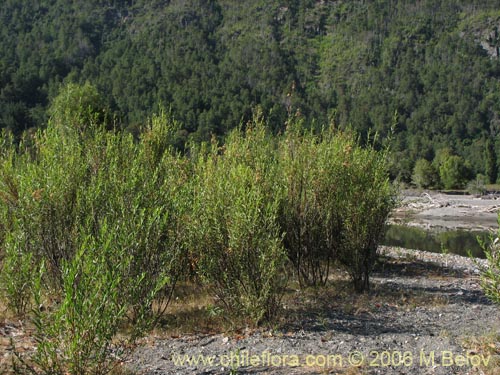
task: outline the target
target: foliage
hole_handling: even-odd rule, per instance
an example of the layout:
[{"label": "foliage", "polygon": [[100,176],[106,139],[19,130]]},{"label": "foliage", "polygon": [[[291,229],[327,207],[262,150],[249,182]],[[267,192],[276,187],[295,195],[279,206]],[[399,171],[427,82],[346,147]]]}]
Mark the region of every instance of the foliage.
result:
[{"label": "foliage", "polygon": [[[122,303],[120,295],[122,278],[132,259],[130,255],[122,256],[117,264],[115,245],[112,240],[113,235],[110,228],[103,226],[101,235],[107,237],[103,244],[90,237],[81,246],[74,258],[62,264],[63,282],[60,296],[61,302],[47,310],[34,309],[35,338],[38,344],[36,353],[29,363],[25,362],[25,368],[34,374],[107,374],[115,366],[109,354],[112,347],[112,340],[118,331],[127,306]],[[38,306],[44,306],[43,262],[34,289],[35,301]]]},{"label": "foliage", "polygon": [[340,132],[332,128],[326,129],[316,135],[303,129],[299,123],[290,123],[280,145],[280,161],[286,188],[286,194],[283,202],[280,217],[282,228],[285,233],[284,242],[290,259],[301,284],[312,285],[325,284],[328,278],[331,260],[335,260],[343,264],[351,276],[356,290],[360,292],[369,287],[369,276],[376,259],[376,251],[379,243],[383,236],[387,217],[395,204],[395,191],[388,179],[387,162],[386,154],[377,152],[371,148],[361,148],[352,134]]},{"label": "foliage", "polygon": [[[33,261],[33,254],[18,251],[12,244],[14,240],[6,239],[7,245],[5,249],[2,271],[0,278],[3,287],[0,291],[6,298],[8,307],[11,311],[15,312],[17,316],[22,317],[31,309],[33,282],[33,270],[36,266]],[[11,234],[7,234],[9,237]]]},{"label": "foliage", "polygon": [[279,307],[279,299],[286,281],[284,270],[286,255],[282,245],[280,228],[277,222],[278,211],[281,194],[281,186],[276,179],[278,170],[272,140],[266,132],[260,119],[249,125],[244,134],[237,131],[232,132],[223,147],[219,148],[215,142],[211,144],[206,154],[202,153],[196,163],[195,201],[193,211],[193,220],[191,234],[193,238],[193,257],[197,262],[197,270],[201,278],[212,286],[215,295],[224,305],[227,313],[234,317],[241,316],[250,318],[252,322],[257,324],[275,317]]},{"label": "foliage", "polygon": [[494,144],[489,138],[486,143],[485,154],[485,174],[489,181],[485,181],[491,183],[496,183],[497,179],[498,173],[497,157]]},{"label": "foliage", "polygon": [[341,181],[339,205],[342,226],[338,235],[340,239],[340,245],[335,258],[345,266],[351,277],[356,291],[361,292],[369,289],[369,278],[377,258],[377,248],[385,233],[385,225],[389,214],[395,206],[397,197],[395,187],[389,182],[387,167],[387,156],[385,152],[377,152],[371,148],[362,148],[353,146],[344,150],[343,164],[345,168]]},{"label": "foliage", "polygon": [[[487,267],[480,267],[481,273],[481,286],[487,297],[495,303],[500,304],[500,229],[499,232],[494,240],[492,238],[491,244],[487,245],[484,241],[480,241],[487,259]],[[500,224],[500,215],[499,217],[499,226]]]},{"label": "foliage", "polygon": [[437,186],[439,181],[439,177],[437,172],[431,163],[425,159],[418,159],[413,170],[412,178],[412,182],[419,188],[432,188]]},{"label": "foliage", "polygon": [[129,133],[108,129],[105,117],[101,117],[100,96],[93,86],[67,85],[52,103],[53,115],[45,129],[26,134],[17,144],[10,132],[2,133],[0,156],[0,212],[1,286],[11,309],[22,315],[31,308],[38,343],[35,355],[22,363],[24,370],[36,374],[105,374],[114,366],[109,356],[118,333],[129,323],[129,338],[134,339],[150,327],[165,313],[178,279],[197,277],[207,284],[232,319],[243,318],[254,324],[272,321],[279,312],[280,300],[288,279],[288,260],[292,263],[301,284],[326,284],[332,260],[340,262],[351,275],[356,291],[366,291],[387,217],[395,202],[395,191],[388,179],[387,150],[378,151],[372,146],[364,147],[353,133],[329,127],[319,131],[307,130],[299,112],[290,118],[284,135],[272,135],[260,109],[255,110],[252,121],[229,133],[222,146],[213,138],[211,143],[183,145],[184,154],[176,151],[181,124],[164,111],[152,117],[135,138]]},{"label": "foliage", "polygon": [[440,178],[445,189],[462,188],[464,187],[468,177],[469,173],[465,164],[462,158],[456,155],[451,155],[443,162],[439,169]]},{"label": "foliage", "polygon": [[286,194],[281,205],[280,221],[282,229],[285,234],[284,243],[298,279],[301,285],[314,285],[325,284],[328,279],[331,263],[336,254],[341,231],[341,213],[339,209],[339,202],[342,198],[342,188],[338,180],[345,175],[342,164],[342,153],[344,148],[352,147],[348,140],[341,137],[333,137],[329,132],[325,131],[319,136],[305,130],[299,121],[292,121],[288,126],[284,136],[280,143],[280,167],[286,188]]},{"label": "foliage", "polygon": [[222,137],[238,124],[251,120],[253,107],[260,104],[273,131],[284,131],[284,124],[289,114],[299,109],[308,127],[334,121],[341,127],[352,126],[365,142],[370,131],[376,131],[383,137],[389,132],[391,113],[399,112],[394,142],[395,162],[390,174],[411,183],[414,164],[420,159],[432,160],[439,149],[447,147],[471,164],[473,175],[484,173],[493,183],[498,174],[500,115],[499,95],[500,63],[498,56],[498,3],[492,0],[478,2],[445,0],[438,3],[428,0],[413,2],[380,0],[375,2],[356,0],[348,2],[250,0],[243,4],[226,0],[196,1],[65,1],[22,1],[5,0],[0,10],[2,44],[0,50],[0,128],[8,128],[19,138],[27,128],[44,126],[51,113],[50,104],[60,91],[60,85],[72,82],[84,87],[87,80],[102,93],[100,107],[107,110],[100,114],[135,133],[150,113],[159,111],[162,105],[170,106],[172,115],[183,125],[178,134],[180,140],[208,141],[212,134]]},{"label": "foliage", "polygon": [[487,178],[480,174],[478,175],[477,175],[475,179],[468,182],[467,185],[467,192],[472,195],[478,195],[480,196],[486,194],[487,190],[486,186],[486,182]]},{"label": "foliage", "polygon": [[[134,324],[130,333],[132,338],[144,333],[166,310],[176,282],[185,270],[185,226],[183,220],[191,197],[185,187],[189,165],[168,146],[154,141],[173,133],[174,125],[164,114],[153,118],[141,142],[135,142],[131,135],[107,131],[103,125],[88,121],[79,132],[62,130],[59,123],[53,123],[20,145],[10,144],[1,165],[1,210],[3,231],[1,248],[6,250],[2,265],[2,288],[14,310],[23,314],[33,302],[44,309],[34,314],[40,341],[34,361],[37,373],[105,373],[108,365],[109,344],[126,318]],[[32,271],[37,269],[42,270],[37,284]]]},{"label": "foliage", "polygon": [[106,119],[106,110],[103,104],[103,100],[96,87],[87,82],[83,85],[71,83],[64,86],[59,90],[59,94],[54,98],[48,110],[50,117],[50,122],[59,129],[62,134],[70,132],[76,132],[80,134],[84,132],[86,127],[95,126],[98,124],[104,124]]}]

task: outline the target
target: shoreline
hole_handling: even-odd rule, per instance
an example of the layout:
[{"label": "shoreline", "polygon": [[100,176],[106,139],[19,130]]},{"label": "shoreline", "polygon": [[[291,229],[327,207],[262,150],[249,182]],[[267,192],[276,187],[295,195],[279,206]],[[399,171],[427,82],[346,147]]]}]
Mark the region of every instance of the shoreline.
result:
[{"label": "shoreline", "polygon": [[482,231],[498,231],[498,213],[500,210],[500,199],[496,196],[491,196],[477,197],[470,195],[455,195],[432,191],[403,190],[402,194],[401,203],[394,211],[389,220],[389,224],[413,226],[429,230],[459,230]]},{"label": "shoreline", "polygon": [[389,257],[395,259],[410,259],[419,261],[424,263],[428,263],[445,269],[446,268],[455,271],[459,271],[468,274],[472,274],[476,275],[480,273],[480,268],[487,266],[487,260],[479,258],[472,258],[450,253],[445,254],[426,251],[422,250],[412,249],[390,246],[379,246],[378,254],[383,257]]}]

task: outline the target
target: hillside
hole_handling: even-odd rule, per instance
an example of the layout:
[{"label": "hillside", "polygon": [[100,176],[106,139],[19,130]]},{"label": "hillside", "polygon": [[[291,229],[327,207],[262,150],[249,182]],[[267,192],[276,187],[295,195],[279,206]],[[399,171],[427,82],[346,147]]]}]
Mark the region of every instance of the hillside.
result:
[{"label": "hillside", "polygon": [[154,0],[77,1],[47,0],[4,0],[0,10],[0,126],[20,135],[24,130],[45,125],[48,118],[46,110],[63,82],[91,83],[97,87],[119,126],[133,132],[161,107],[170,108],[172,115],[184,125],[177,138],[179,145],[188,139],[207,140],[212,133],[220,136],[251,117],[253,108],[261,106],[273,130],[282,131],[288,115],[299,113],[312,127],[334,122],[341,127],[353,126],[365,140],[373,131],[385,138],[393,126],[394,163],[392,175],[411,182],[414,165],[421,157],[431,162],[442,149],[464,159],[468,179],[481,172],[493,183],[498,175],[497,157],[500,153],[500,68],[499,49],[500,8],[494,0],[458,1],[453,0],[408,2],[395,0],[364,1],[252,0],[242,2],[223,0]]}]

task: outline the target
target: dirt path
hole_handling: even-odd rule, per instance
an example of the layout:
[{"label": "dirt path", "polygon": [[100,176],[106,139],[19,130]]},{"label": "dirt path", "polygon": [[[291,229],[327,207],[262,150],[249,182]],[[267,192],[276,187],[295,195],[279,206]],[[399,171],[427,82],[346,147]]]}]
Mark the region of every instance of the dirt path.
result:
[{"label": "dirt path", "polygon": [[[341,279],[333,281],[328,291],[312,293],[297,292],[286,301],[284,322],[272,330],[236,332],[230,335],[190,335],[165,339],[150,337],[145,345],[138,348],[127,363],[128,367],[141,374],[153,375],[170,374],[299,374],[322,373],[371,374],[481,374],[485,367],[488,374],[500,374],[500,307],[492,305],[481,292],[476,266],[465,257],[383,248],[384,259],[378,266],[372,280],[372,290],[368,295],[358,296],[351,294],[349,285]],[[187,358],[201,361],[188,363]]]}]

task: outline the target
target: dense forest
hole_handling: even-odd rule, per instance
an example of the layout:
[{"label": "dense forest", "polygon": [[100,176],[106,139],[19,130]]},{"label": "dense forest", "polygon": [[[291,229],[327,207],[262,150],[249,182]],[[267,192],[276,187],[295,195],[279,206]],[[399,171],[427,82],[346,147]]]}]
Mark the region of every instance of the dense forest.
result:
[{"label": "dense forest", "polygon": [[[133,133],[138,132],[149,115],[165,107],[182,126],[174,138],[180,148],[187,140],[208,140],[212,134],[222,138],[230,129],[247,122],[256,106],[262,108],[272,132],[281,132],[289,116],[300,116],[308,126],[315,127],[331,124],[341,128],[354,128],[364,141],[377,132],[379,142],[391,135],[394,164],[390,171],[394,178],[424,186],[438,185],[432,174],[440,174],[442,183],[450,186],[482,174],[489,183],[497,181],[500,150],[500,5],[495,0],[423,0],[419,1],[383,0],[370,1],[252,0],[243,2],[224,0],[74,0],[3,0],[0,10],[0,128],[10,130],[18,137],[31,128],[45,126],[50,116],[47,109],[65,83],[90,84],[97,89],[110,118],[116,125]],[[451,174],[451,184],[444,181]]]}]

